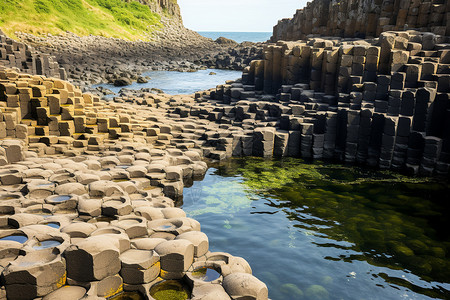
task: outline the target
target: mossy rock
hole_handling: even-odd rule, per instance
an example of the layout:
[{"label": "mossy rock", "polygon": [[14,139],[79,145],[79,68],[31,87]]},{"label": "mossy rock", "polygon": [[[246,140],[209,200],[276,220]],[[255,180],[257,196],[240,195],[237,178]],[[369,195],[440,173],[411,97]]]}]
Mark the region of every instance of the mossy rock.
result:
[{"label": "mossy rock", "polygon": [[306,289],[305,294],[307,298],[317,300],[328,300],[329,298],[329,293],[323,286],[319,285],[311,285]]},{"label": "mossy rock", "polygon": [[392,246],[392,250],[393,250],[395,254],[401,257],[409,257],[414,256],[414,251],[409,248],[405,245],[401,243],[394,243]]},{"label": "mossy rock", "polygon": [[303,291],[294,284],[290,283],[286,283],[288,284],[283,284],[280,288],[281,292],[286,295],[290,295],[288,296],[293,298],[291,299],[297,299],[301,297],[303,297],[304,294]]},{"label": "mossy rock", "polygon": [[325,285],[327,285],[332,284],[334,280],[333,279],[331,276],[325,276],[321,279],[321,283]]},{"label": "mossy rock", "polygon": [[[423,242],[421,240],[415,239],[413,240],[409,240],[406,242],[407,246],[413,250],[415,254],[425,254],[429,252],[428,246]],[[445,255],[445,250],[444,252],[444,257]]]}]

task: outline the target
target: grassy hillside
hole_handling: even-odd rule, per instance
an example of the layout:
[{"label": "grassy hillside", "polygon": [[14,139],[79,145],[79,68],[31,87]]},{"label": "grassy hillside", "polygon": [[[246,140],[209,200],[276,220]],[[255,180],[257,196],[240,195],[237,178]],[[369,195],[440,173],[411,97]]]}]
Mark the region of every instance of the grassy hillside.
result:
[{"label": "grassy hillside", "polygon": [[[20,31],[39,35],[44,33],[59,34],[69,31],[81,35],[99,35],[109,37],[125,38],[130,40],[145,39],[145,34],[149,33],[162,26],[160,22],[161,16],[152,12],[148,6],[135,1],[115,0],[0,0],[0,28],[8,35],[14,38],[14,31]],[[156,0],[147,0],[151,2]]]}]

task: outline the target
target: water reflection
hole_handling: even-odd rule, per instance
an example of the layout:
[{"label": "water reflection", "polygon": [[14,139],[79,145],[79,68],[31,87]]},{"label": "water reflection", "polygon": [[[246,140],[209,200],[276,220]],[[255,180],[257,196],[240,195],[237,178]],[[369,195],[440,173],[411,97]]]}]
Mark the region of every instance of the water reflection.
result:
[{"label": "water reflection", "polygon": [[[268,283],[271,299],[285,299],[287,295],[297,295],[292,299],[362,299],[366,294],[371,299],[397,299],[404,296],[412,299],[437,298],[450,298],[450,260],[448,256],[450,248],[449,225],[448,183],[437,180],[410,178],[387,172],[331,165],[305,164],[300,160],[269,161],[260,159],[233,160],[215,169],[211,169],[203,182],[195,183],[193,187],[185,191],[184,208],[187,213],[200,221],[203,229],[210,237],[212,246],[245,257],[255,269],[255,275]],[[270,251],[272,255],[254,254],[254,249],[264,252]]]}]

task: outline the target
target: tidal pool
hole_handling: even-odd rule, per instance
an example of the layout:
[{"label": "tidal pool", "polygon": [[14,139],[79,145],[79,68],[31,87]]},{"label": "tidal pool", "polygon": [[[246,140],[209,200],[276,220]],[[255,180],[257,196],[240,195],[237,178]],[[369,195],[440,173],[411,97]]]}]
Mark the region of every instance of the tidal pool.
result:
[{"label": "tidal pool", "polygon": [[254,275],[266,283],[269,289],[269,297],[274,300],[293,299],[450,299],[450,217],[450,187],[448,179],[411,178],[386,171],[377,171],[342,165],[308,164],[299,159],[269,160],[254,158],[232,160],[209,169],[203,181],[197,182],[184,190],[183,208],[189,217],[197,219],[202,225],[202,229],[209,237],[211,251],[223,251],[245,258],[251,265]]},{"label": "tidal pool", "polygon": [[150,289],[150,295],[156,300],[185,300],[190,298],[190,291],[188,287],[184,282],[177,280],[165,280],[153,285]]},{"label": "tidal pool", "polygon": [[18,242],[22,244],[26,242],[28,239],[28,237],[24,235],[15,234],[15,235],[6,236],[2,238],[0,238],[0,241],[13,241]]},{"label": "tidal pool", "polygon": [[192,275],[194,278],[202,280],[206,282],[211,282],[218,279],[221,275],[221,274],[214,269],[209,267],[203,267],[198,269],[197,269],[192,272]]}]

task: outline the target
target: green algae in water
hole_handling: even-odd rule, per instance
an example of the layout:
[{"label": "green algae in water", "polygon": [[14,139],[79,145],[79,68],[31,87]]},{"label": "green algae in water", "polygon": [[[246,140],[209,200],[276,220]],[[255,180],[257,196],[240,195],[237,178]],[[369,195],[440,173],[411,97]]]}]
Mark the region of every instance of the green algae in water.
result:
[{"label": "green algae in water", "polygon": [[190,292],[188,289],[188,287],[179,281],[173,280],[165,280],[151,287],[150,291],[150,295],[156,300],[185,300],[190,298]]},{"label": "green algae in water", "polygon": [[136,292],[123,292],[118,295],[112,297],[107,300],[143,300],[145,299],[140,293]]},{"label": "green algae in water", "polygon": [[[215,236],[217,247],[211,251],[225,251],[245,257],[256,270],[255,275],[272,269],[272,265],[279,266],[267,280],[271,299],[285,299],[286,292],[297,289],[304,293],[302,298],[299,292],[292,299],[313,299],[317,297],[327,298],[358,299],[368,293],[373,294],[373,299],[397,299],[405,294],[413,298],[450,298],[450,225],[448,195],[450,191],[448,179],[410,177],[387,171],[380,171],[342,165],[322,164],[308,164],[299,159],[267,160],[256,158],[232,159],[229,163],[220,165],[201,182],[186,190],[185,206],[188,216],[195,216],[209,236]],[[260,252],[275,253],[279,262],[272,261],[274,256],[263,256]],[[238,219],[248,223],[238,227],[234,226]],[[252,255],[251,249],[257,247],[259,255]],[[264,268],[264,261],[271,261],[271,265]],[[304,267],[304,263],[310,263],[310,267]],[[347,276],[340,275],[346,269]],[[265,280],[265,274],[260,279]]]},{"label": "green algae in water", "polygon": [[[251,207],[251,200],[245,191],[242,191],[241,184],[237,183],[221,182],[216,182],[209,186],[202,188],[202,192],[208,196],[202,198],[202,203],[198,203],[195,210],[190,211],[191,216],[201,215],[206,213],[221,214],[225,213],[231,215],[232,215],[239,211]],[[195,191],[191,191],[193,197],[198,197],[201,195],[195,195]]]}]

